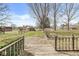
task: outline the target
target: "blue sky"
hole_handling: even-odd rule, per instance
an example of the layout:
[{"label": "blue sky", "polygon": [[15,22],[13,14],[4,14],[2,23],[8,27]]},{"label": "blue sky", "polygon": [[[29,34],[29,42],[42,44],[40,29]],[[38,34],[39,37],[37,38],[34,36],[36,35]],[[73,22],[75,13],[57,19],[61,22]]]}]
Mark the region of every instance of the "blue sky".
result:
[{"label": "blue sky", "polygon": [[27,4],[23,3],[9,3],[8,6],[11,12],[14,12],[19,15],[22,15],[27,13],[28,15],[29,11],[29,8]]},{"label": "blue sky", "polygon": [[9,12],[11,15],[12,16],[10,21],[18,26],[27,25],[31,25],[35,26],[35,21],[36,23],[35,19],[32,18],[30,14],[30,9],[27,4],[23,3],[9,3],[7,4],[10,10],[9,11]]},{"label": "blue sky", "polygon": [[[31,14],[30,9],[27,3],[7,3],[8,6],[10,10],[9,11],[9,12],[12,16],[10,21],[14,24],[16,24],[18,26],[26,25],[30,25],[35,26],[36,24],[36,20],[32,18]],[[73,20],[72,23],[72,24],[77,22],[78,21],[79,21],[78,19],[79,19],[78,17],[77,19]],[[63,23],[62,21],[61,23]]]}]

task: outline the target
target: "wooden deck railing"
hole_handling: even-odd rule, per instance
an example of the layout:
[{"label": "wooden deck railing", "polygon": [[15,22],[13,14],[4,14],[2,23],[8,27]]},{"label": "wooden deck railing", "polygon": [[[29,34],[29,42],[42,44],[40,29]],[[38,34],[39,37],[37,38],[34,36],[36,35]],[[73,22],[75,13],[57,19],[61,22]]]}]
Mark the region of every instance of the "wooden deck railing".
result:
[{"label": "wooden deck railing", "polygon": [[23,55],[24,51],[24,37],[25,36],[21,37],[14,42],[0,49],[0,56],[16,56]]},{"label": "wooden deck railing", "polygon": [[73,35],[71,36],[55,36],[55,50],[58,51],[79,51],[79,36],[75,36]]}]

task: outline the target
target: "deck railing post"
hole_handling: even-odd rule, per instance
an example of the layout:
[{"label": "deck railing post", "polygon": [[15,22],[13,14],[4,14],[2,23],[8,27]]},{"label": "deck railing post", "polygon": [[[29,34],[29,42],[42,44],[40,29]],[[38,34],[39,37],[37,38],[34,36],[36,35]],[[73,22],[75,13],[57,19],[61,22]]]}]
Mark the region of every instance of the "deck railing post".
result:
[{"label": "deck railing post", "polygon": [[57,50],[57,34],[55,37],[55,50]]},{"label": "deck railing post", "polygon": [[15,44],[15,56],[17,56],[17,41]]},{"label": "deck railing post", "polygon": [[18,47],[19,49],[18,45],[19,46],[17,41],[17,56],[19,52]]},{"label": "deck railing post", "polygon": [[20,55],[20,53],[19,42],[18,43],[18,55]]},{"label": "deck railing post", "polygon": [[22,39],[23,43],[22,42],[23,45],[23,49],[22,54],[24,54],[24,35]]},{"label": "deck railing post", "polygon": [[12,52],[11,51],[11,46],[8,48],[10,49],[9,53],[10,51],[10,57]]},{"label": "deck railing post", "polygon": [[7,54],[6,48],[4,51],[4,56],[8,55]]},{"label": "deck railing post", "polygon": [[1,50],[0,52],[0,57],[1,55]]},{"label": "deck railing post", "polygon": [[21,39],[19,42],[20,54],[21,56]]},{"label": "deck railing post", "polygon": [[75,38],[73,34],[72,35],[72,48],[74,51],[74,40]]},{"label": "deck railing post", "polygon": [[22,38],[22,43],[21,41],[22,47],[21,46],[22,50],[21,54],[23,55],[24,45],[24,38]]},{"label": "deck railing post", "polygon": [[15,55],[15,45],[14,43],[13,47],[14,57]]}]

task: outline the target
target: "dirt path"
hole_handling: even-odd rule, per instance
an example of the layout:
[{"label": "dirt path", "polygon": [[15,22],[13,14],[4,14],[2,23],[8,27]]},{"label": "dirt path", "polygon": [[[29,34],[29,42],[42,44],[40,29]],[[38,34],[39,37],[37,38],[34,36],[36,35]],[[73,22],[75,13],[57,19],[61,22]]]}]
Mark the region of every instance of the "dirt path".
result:
[{"label": "dirt path", "polygon": [[54,49],[54,41],[52,40],[48,40],[45,38],[33,37],[29,37],[31,38],[26,38],[25,41],[25,52],[28,51],[30,56],[31,54],[37,56],[68,56],[68,54],[60,53],[61,52],[56,52]]}]

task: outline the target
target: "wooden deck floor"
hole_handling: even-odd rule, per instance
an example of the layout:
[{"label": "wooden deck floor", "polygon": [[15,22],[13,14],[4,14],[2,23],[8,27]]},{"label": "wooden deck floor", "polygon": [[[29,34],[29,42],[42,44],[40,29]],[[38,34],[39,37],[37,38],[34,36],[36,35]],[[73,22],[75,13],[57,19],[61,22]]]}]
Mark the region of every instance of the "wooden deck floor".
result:
[{"label": "wooden deck floor", "polygon": [[[33,56],[34,55],[34,56],[69,56],[74,54],[68,54],[69,53],[57,52],[57,51],[55,51],[55,49],[54,49],[54,40],[47,40],[45,37],[44,38],[39,38],[39,37],[29,37],[29,38],[25,38],[25,49],[24,50],[25,50],[25,53],[27,53],[27,51],[29,56]],[[26,55],[26,54],[25,55]]]}]

